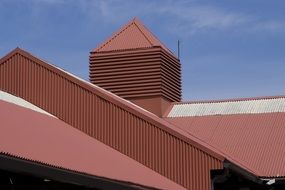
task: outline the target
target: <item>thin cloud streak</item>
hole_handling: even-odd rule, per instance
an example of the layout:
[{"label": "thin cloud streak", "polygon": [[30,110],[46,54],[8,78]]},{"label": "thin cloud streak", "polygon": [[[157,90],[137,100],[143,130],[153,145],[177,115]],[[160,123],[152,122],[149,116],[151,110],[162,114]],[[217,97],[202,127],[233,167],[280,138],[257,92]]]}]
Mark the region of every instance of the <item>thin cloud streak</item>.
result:
[{"label": "thin cloud streak", "polygon": [[269,20],[271,21],[265,21],[257,22],[254,26],[249,29],[252,31],[265,31],[273,33],[276,33],[285,32],[285,22],[283,21],[273,20]]},{"label": "thin cloud streak", "polygon": [[251,22],[252,18],[249,16],[238,13],[228,13],[222,10],[212,7],[207,6],[203,6],[189,5],[188,7],[180,6],[179,5],[174,7],[164,7],[163,12],[165,14],[171,14],[176,22],[171,24],[174,25],[169,28],[172,33],[179,33],[184,35],[187,37],[194,35],[201,32],[206,32],[216,30],[221,30],[223,31],[233,29]]},{"label": "thin cloud streak", "polygon": [[259,31],[275,33],[282,32],[285,30],[285,22],[280,20],[263,20],[255,16],[239,12],[228,11],[223,9],[212,6],[204,5],[200,5],[196,3],[174,3],[163,6],[159,8],[159,12],[164,15],[169,15],[174,17],[175,23],[171,23],[170,31],[174,33],[182,33],[188,37],[196,34],[197,33],[213,31],[229,31],[250,32],[248,33]]},{"label": "thin cloud streak", "polygon": [[[222,31],[229,32],[229,31],[254,33],[258,31],[273,33],[284,32],[285,30],[285,21],[281,20],[263,20],[254,15],[251,15],[239,12],[230,11],[222,8],[209,5],[202,5],[195,1],[187,1],[183,0],[179,1],[175,0],[170,0],[166,1],[162,4],[158,1],[148,1],[144,0],[140,1],[126,0],[31,0],[27,3],[33,3],[33,6],[57,5],[72,4],[80,9],[79,10],[90,17],[95,19],[99,17],[105,21],[112,23],[125,22],[126,20],[136,16],[148,18],[148,15],[156,15],[157,17],[152,17],[151,20],[161,20],[161,18],[168,18],[169,20],[168,24],[165,29],[171,33],[182,35],[187,38],[199,33],[218,31]],[[11,0],[13,1],[28,2],[23,0]]]},{"label": "thin cloud streak", "polygon": [[[169,24],[166,29],[173,33],[185,35],[187,37],[194,35],[201,32],[218,31],[225,31],[254,32],[259,31],[275,33],[285,31],[285,22],[281,20],[263,20],[253,15],[246,14],[241,12],[235,12],[216,7],[209,5],[201,5],[195,1],[179,1],[169,0],[162,4],[156,1],[148,2],[150,1],[132,1],[110,0],[95,0],[91,1],[83,0],[83,2],[87,4],[85,7],[93,7],[91,10],[90,8],[85,12],[94,12],[94,7],[98,10],[103,18],[112,22],[121,22],[132,17],[137,16],[147,17],[149,15],[157,15],[158,19],[165,18],[169,18],[170,20]],[[155,20],[157,18],[151,18]]]}]

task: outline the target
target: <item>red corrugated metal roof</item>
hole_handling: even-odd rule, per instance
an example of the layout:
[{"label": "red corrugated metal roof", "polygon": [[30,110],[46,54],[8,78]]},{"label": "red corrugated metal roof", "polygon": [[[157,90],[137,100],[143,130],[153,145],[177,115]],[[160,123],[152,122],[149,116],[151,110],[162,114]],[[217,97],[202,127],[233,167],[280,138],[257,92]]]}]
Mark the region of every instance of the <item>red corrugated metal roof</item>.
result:
[{"label": "red corrugated metal roof", "polygon": [[5,63],[5,61],[12,57],[14,55],[19,54],[25,57],[30,60],[31,60],[44,67],[47,68],[61,76],[70,80],[71,82],[76,84],[85,89],[90,91],[95,94],[107,101],[113,103],[117,106],[123,108],[123,109],[132,113],[142,119],[157,126],[161,129],[170,134],[179,138],[203,151],[208,154],[222,161],[224,160],[223,155],[217,150],[202,141],[194,136],[187,133],[185,131],[178,128],[153,114],[142,108],[104,89],[98,86],[84,80],[47,62],[42,60],[23,50],[18,47],[12,51],[5,56],[0,59],[0,64]]},{"label": "red corrugated metal roof", "polygon": [[94,49],[93,52],[99,52],[118,51],[123,50],[138,49],[156,47],[158,46],[161,47],[170,53],[174,56],[176,56],[157,38],[136,18],[134,18],[124,26],[116,32],[109,38],[101,44]]},{"label": "red corrugated metal roof", "polygon": [[169,122],[184,130],[190,134],[193,135],[212,146],[224,153],[225,157],[231,161],[260,177],[278,177],[285,176],[285,126],[285,113],[264,113],[260,114],[247,114],[225,115],[204,116],[188,117],[180,117],[164,118]]},{"label": "red corrugated metal roof", "polygon": [[140,185],[162,189],[185,189],[172,181],[162,176],[150,169],[109,147],[80,131],[53,117],[49,116],[0,100],[0,152],[25,159],[49,165],[79,172],[121,181],[134,183]]},{"label": "red corrugated metal roof", "polygon": [[[65,71],[45,62],[18,48],[1,59],[0,60],[0,87],[5,91],[19,96],[60,118],[72,126],[77,128],[106,144],[117,149],[132,158],[176,182],[190,189],[210,189],[210,170],[215,169],[221,169],[224,157],[219,151],[206,143],[143,109],[97,86],[83,80]],[[19,74],[18,70],[26,71]],[[112,116],[111,120],[106,116]],[[39,91],[32,90],[37,88]]]}]

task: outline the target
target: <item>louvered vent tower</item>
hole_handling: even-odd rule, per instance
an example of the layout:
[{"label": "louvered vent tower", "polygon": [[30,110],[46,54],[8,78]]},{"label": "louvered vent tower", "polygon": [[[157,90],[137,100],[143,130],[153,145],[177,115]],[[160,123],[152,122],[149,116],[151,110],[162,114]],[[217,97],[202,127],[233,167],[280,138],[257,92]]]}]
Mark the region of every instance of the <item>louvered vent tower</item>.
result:
[{"label": "louvered vent tower", "polygon": [[91,82],[128,100],[161,117],[170,104],[171,102],[180,101],[181,99],[181,71],[180,62],[172,52],[167,48],[136,18],[135,18],[124,26],[103,43],[93,50],[90,54],[90,63],[89,67],[90,73],[90,80]]}]

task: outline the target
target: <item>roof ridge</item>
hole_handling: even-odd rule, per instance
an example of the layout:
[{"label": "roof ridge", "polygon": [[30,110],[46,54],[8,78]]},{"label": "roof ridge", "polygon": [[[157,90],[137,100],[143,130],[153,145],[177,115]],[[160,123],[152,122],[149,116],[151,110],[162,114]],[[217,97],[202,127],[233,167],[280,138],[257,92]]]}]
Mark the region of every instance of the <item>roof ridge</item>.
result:
[{"label": "roof ridge", "polygon": [[[159,47],[165,50],[170,54],[176,58],[177,58],[175,54],[168,48],[167,48],[165,44],[160,41],[158,37],[154,34],[136,17],[132,18],[127,24],[124,25],[115,32],[108,38],[91,51],[91,53],[96,53],[113,51],[120,50],[124,49],[125,50],[141,48],[150,47],[148,48],[155,47]],[[136,28],[131,28],[132,26]],[[127,32],[126,34],[124,33]]]},{"label": "roof ridge", "polygon": [[207,100],[198,100],[188,101],[178,102],[174,102],[173,105],[191,104],[198,104],[211,103],[215,103],[232,102],[250,101],[261,100],[278,99],[285,98],[285,95],[274,95],[272,96],[266,96],[254,97],[232,98],[227,99]]},{"label": "roof ridge", "polygon": [[168,119],[170,118],[164,118],[167,122],[172,124],[186,133],[191,136],[193,136],[209,146],[210,147],[217,151],[222,155],[229,161],[233,163],[237,163],[240,166],[246,169],[251,173],[256,174],[250,167],[245,164],[247,163],[241,162],[241,161],[234,158],[230,155],[221,149],[220,147],[214,146],[210,143],[209,143],[211,140],[209,142],[201,138],[196,135],[195,135],[184,129],[179,125],[177,123],[171,122]]},{"label": "roof ridge", "polygon": [[[168,48],[167,47],[153,32],[147,29],[143,23],[137,18],[136,17],[133,19],[137,19],[135,20],[140,23],[140,25],[146,29],[154,38],[154,39],[158,41],[161,45],[158,46],[160,46],[165,49],[165,50],[171,54],[175,57],[177,56]],[[144,32],[143,34],[145,35]],[[147,39],[147,36],[146,37]]]},{"label": "roof ridge", "polygon": [[141,24],[137,18],[134,18],[133,22],[134,26],[135,24],[136,26],[141,33],[153,47],[154,45],[151,41],[145,34],[141,29],[140,27],[142,24],[142,22]]},{"label": "roof ridge", "polygon": [[22,49],[18,47],[16,47],[16,48],[9,52],[7,54],[0,58],[0,64],[4,63],[8,58],[9,60],[9,56],[10,57],[13,55],[18,53],[22,51]]},{"label": "roof ridge", "polygon": [[115,32],[105,41],[92,51],[98,51],[104,47],[108,44],[120,34],[122,33],[133,24],[133,20],[132,20],[126,24],[119,29],[119,30]]},{"label": "roof ridge", "polygon": [[[2,125],[1,129],[8,138],[12,131],[18,131],[19,128],[24,131],[28,131],[27,134],[32,136],[37,135],[36,139],[32,138],[30,142],[24,138],[30,139],[24,134],[20,133],[23,138],[19,138],[22,143],[20,147],[15,143],[11,143],[14,139],[6,138],[1,138],[1,143],[5,145],[0,148],[0,158],[2,154],[11,156],[52,167],[75,172],[79,174],[86,174],[89,176],[96,176],[124,182],[127,184],[143,186],[144,187],[151,187],[162,188],[163,186],[153,183],[150,177],[149,180],[140,179],[138,171],[143,172],[147,172],[158,179],[171,184],[176,185],[182,189],[185,189],[179,184],[171,180],[149,168],[143,164],[137,161],[117,150],[105,144],[99,140],[90,136],[84,132],[57,118],[51,118],[43,115],[7,102],[0,102],[0,110],[2,118],[0,117],[8,126]],[[44,155],[56,152],[58,150],[64,150],[70,143],[70,139],[75,139],[74,144],[80,146],[75,148],[76,153],[90,154],[90,158],[84,160],[91,164],[96,158],[98,162],[107,166],[108,162],[112,163],[112,160],[104,160],[104,155],[112,155],[114,160],[118,160],[123,170],[123,164],[129,164],[133,166],[129,168],[129,172],[136,172],[138,176],[134,179],[132,175],[122,175],[118,171],[114,176],[112,171],[107,172],[97,167],[87,167],[77,163],[76,159],[62,159],[62,156],[69,156],[73,154],[65,155],[71,152],[69,151],[59,154],[52,154],[52,157],[47,157]],[[63,142],[56,151],[50,145],[45,153],[45,154],[34,154],[30,151],[26,152],[21,150],[37,149],[35,151],[50,144],[46,132],[51,133],[57,132],[54,138],[57,143],[63,141]],[[9,117],[5,117],[8,115],[22,115],[16,123]],[[33,121],[31,125],[21,126],[22,122],[27,121],[33,117]],[[91,151],[82,151],[82,147],[86,145],[87,149],[95,146],[97,150]],[[41,130],[30,130],[36,127],[40,127]],[[35,145],[35,141],[44,146]],[[43,123],[38,126],[39,120]],[[6,114],[7,107],[10,112]],[[22,127],[28,127],[27,130]],[[44,135],[42,139],[40,135]],[[101,153],[102,157],[97,152]]]},{"label": "roof ridge", "polygon": [[[133,103],[122,98],[102,88],[76,76],[48,62],[40,59],[30,53],[25,51],[26,50],[18,49],[16,51],[14,50],[4,57],[7,59],[11,56],[13,56],[16,52],[40,65],[61,76],[83,88],[118,106],[125,110],[125,111],[130,112],[144,120],[149,122],[168,133],[172,133],[172,135],[181,140],[187,143],[191,144],[207,154],[220,160],[224,159],[223,155],[218,151],[211,148],[199,139],[193,136],[190,136],[183,131],[178,129],[171,124],[167,122],[163,119],[144,109],[138,106]],[[1,58],[0,63],[1,63]]]}]

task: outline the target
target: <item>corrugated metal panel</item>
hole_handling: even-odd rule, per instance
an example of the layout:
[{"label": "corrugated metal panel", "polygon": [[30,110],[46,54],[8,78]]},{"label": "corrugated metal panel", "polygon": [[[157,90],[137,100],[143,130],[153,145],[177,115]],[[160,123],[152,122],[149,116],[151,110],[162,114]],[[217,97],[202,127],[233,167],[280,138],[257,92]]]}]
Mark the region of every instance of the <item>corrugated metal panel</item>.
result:
[{"label": "corrugated metal panel", "polygon": [[85,174],[102,177],[109,179],[123,181],[132,185],[136,184],[148,187],[163,189],[185,189],[172,181],[160,175],[156,172],[146,167],[106,145],[74,128],[56,118],[51,117],[47,117],[43,115],[0,100],[0,153],[12,155],[25,160],[30,160],[38,164],[39,162],[49,166],[79,172],[78,175]]},{"label": "corrugated metal panel", "polygon": [[193,189],[210,190],[210,170],[215,169],[219,169],[223,167],[223,157],[216,154],[205,144],[188,136],[181,131],[156,117],[115,96],[97,87],[89,85],[37,59],[24,51],[18,49],[4,57],[0,62],[0,89],[23,98],[52,114],[69,124],[79,129],[93,137],[136,160],[148,167],[189,189]]},{"label": "corrugated metal panel", "polygon": [[19,106],[27,108],[43,114],[48,115],[54,117],[54,116],[40,108],[34,105],[29,102],[28,102],[23,99],[12,95],[8,93],[4,92],[0,90],[0,100],[1,100],[15,104]]},{"label": "corrugated metal panel", "polygon": [[166,118],[166,120],[181,128],[189,133],[194,135],[200,139],[211,145],[224,153],[227,159],[235,163],[258,176],[269,177],[280,177],[285,176],[285,159],[284,161],[285,153],[285,113],[261,113],[257,114],[247,114],[225,115],[210,116],[190,117],[180,117]]},{"label": "corrugated metal panel", "polygon": [[120,29],[109,38],[93,50],[93,52],[103,52],[118,51],[122,50],[139,49],[144,48],[161,47],[173,56],[175,57],[175,55],[157,38],[136,18],[134,18],[128,23]]},{"label": "corrugated metal panel", "polygon": [[218,115],[244,114],[270,113],[285,112],[285,97],[278,97],[276,98],[262,99],[238,101],[221,102],[199,103],[179,104],[175,104],[169,113],[167,117],[176,117],[195,116]]},{"label": "corrugated metal panel", "polygon": [[145,97],[162,96],[172,101],[180,101],[181,97],[181,70],[179,61],[158,46],[151,49],[143,49],[126,51],[114,54],[114,52],[104,53],[91,53],[90,58],[90,81],[93,83],[126,99],[141,97]]}]

